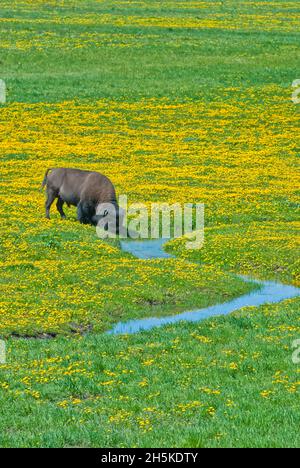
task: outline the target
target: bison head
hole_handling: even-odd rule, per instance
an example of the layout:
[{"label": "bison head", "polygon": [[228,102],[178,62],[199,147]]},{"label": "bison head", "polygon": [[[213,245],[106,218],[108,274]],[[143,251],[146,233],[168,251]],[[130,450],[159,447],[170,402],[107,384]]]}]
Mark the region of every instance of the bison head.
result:
[{"label": "bison head", "polygon": [[119,234],[125,229],[123,225],[124,221],[125,214],[125,210],[119,207],[116,202],[111,202],[109,203],[102,203],[98,205],[96,209],[96,214],[92,218],[92,224],[97,226],[97,231],[99,235],[102,231],[106,231],[112,234]]}]

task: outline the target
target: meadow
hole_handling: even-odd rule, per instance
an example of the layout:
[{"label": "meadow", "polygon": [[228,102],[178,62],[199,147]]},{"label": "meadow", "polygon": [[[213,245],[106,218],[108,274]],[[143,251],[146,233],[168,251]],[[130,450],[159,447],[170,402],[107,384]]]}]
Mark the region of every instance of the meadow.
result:
[{"label": "meadow", "polygon": [[[7,363],[0,366],[0,447],[124,446],[163,447],[255,446],[260,447],[299,446],[299,405],[300,367],[292,363],[292,341],[300,338],[299,298],[272,305],[245,309],[229,316],[211,319],[195,325],[184,323],[130,336],[112,336],[104,334],[117,321],[143,317],[165,315],[222,302],[248,292],[255,286],[243,282],[236,274],[247,274],[255,278],[276,280],[299,286],[299,107],[291,102],[291,82],[299,77],[300,6],[297,1],[140,1],[2,0],[0,8],[0,76],[8,86],[7,104],[0,107],[0,153],[1,157],[0,204],[0,265],[0,337],[7,341]],[[53,206],[51,221],[44,219],[44,196],[39,190],[46,168],[59,166],[76,167],[101,171],[110,177],[120,194],[127,194],[130,203],[173,202],[205,202],[205,246],[199,251],[186,251],[180,238],[166,245],[176,259],[142,261],[120,251],[118,240],[100,241],[92,227],[77,224],[74,209],[67,209],[68,220],[60,220]]]}]

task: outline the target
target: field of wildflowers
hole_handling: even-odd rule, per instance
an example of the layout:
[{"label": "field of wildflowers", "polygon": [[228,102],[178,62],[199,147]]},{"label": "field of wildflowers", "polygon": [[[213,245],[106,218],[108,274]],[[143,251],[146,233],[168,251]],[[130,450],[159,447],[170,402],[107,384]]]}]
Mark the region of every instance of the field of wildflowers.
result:
[{"label": "field of wildflowers", "polygon": [[[0,446],[299,446],[299,369],[291,361],[291,342],[300,336],[299,299],[242,311],[229,317],[210,320],[196,326],[184,324],[134,336],[115,337],[102,335],[116,321],[177,312],[214,304],[248,292],[252,287],[231,273],[240,273],[299,285],[299,107],[291,103],[291,83],[299,74],[299,6],[297,1],[116,1],[2,0],[0,8],[0,76],[8,86],[8,103],[0,108],[0,151],[1,159],[0,206],[1,223],[0,336],[7,339],[7,365],[0,365]],[[77,224],[74,209],[67,210],[68,219],[62,222],[54,208],[51,221],[43,219],[44,196],[38,191],[46,168],[59,165],[102,171],[112,179],[119,194],[127,194],[130,202],[205,202],[206,216],[205,248],[186,252],[180,239],[170,242],[167,249],[176,254],[176,259],[143,262],[121,252],[117,241],[101,242],[91,227]]]}]

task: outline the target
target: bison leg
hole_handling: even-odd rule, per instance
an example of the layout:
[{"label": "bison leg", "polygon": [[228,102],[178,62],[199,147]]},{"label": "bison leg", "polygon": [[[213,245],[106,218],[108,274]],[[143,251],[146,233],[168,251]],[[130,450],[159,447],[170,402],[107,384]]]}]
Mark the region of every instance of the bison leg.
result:
[{"label": "bison leg", "polygon": [[50,210],[51,206],[53,203],[56,197],[56,193],[52,190],[51,189],[47,189],[47,198],[45,206],[46,210],[46,218],[49,219],[50,219]]},{"label": "bison leg", "polygon": [[58,197],[58,198],[56,206],[58,211],[59,212],[62,219],[66,219],[66,216],[63,210],[64,200],[63,202],[62,198]]}]

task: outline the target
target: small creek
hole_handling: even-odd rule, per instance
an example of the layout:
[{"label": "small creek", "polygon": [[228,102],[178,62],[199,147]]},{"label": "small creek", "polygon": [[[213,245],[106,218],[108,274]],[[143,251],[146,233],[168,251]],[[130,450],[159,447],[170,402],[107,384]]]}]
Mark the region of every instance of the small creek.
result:
[{"label": "small creek", "polygon": [[[143,330],[147,330],[169,324],[173,324],[182,321],[197,322],[210,317],[225,315],[248,306],[259,306],[265,304],[279,303],[284,300],[300,296],[300,289],[293,286],[283,284],[276,282],[255,280],[242,276],[243,280],[247,282],[253,282],[260,286],[259,289],[255,290],[250,293],[222,304],[218,304],[204,308],[187,311],[172,316],[160,317],[153,317],[122,322],[117,323],[112,330],[107,333],[112,334],[132,334]],[[130,253],[136,257],[145,260],[161,258],[172,258],[172,256],[163,250],[163,246],[167,239],[157,239],[159,240],[135,241],[121,241],[121,247],[123,251]]]}]

